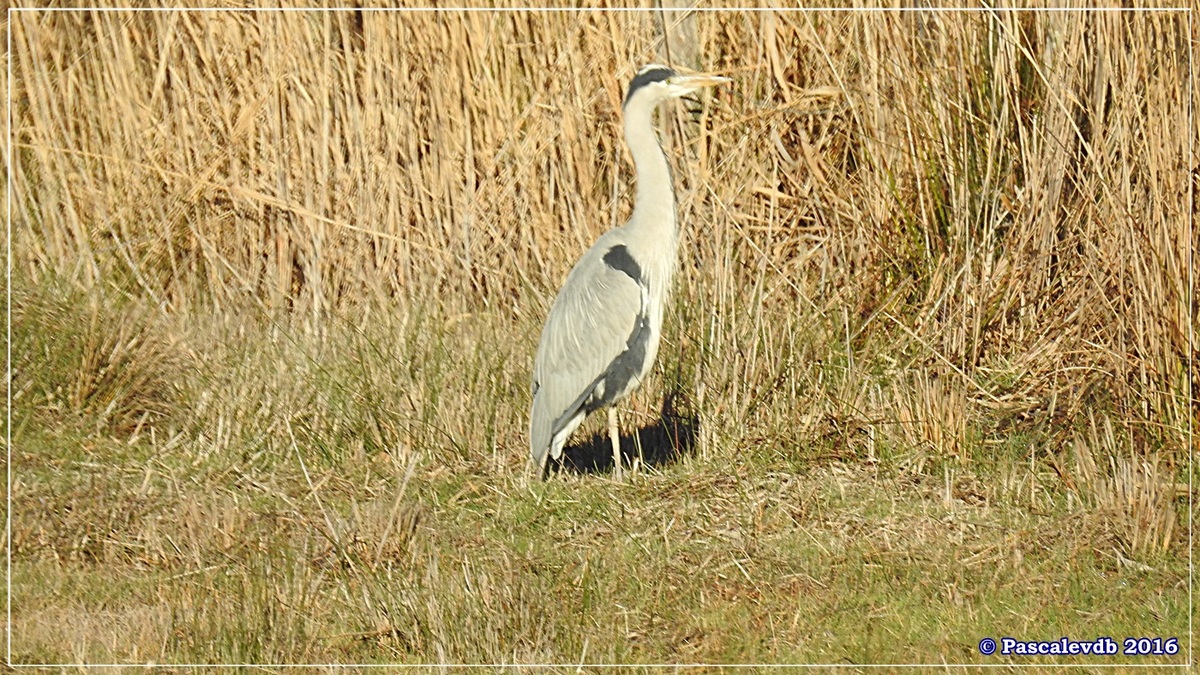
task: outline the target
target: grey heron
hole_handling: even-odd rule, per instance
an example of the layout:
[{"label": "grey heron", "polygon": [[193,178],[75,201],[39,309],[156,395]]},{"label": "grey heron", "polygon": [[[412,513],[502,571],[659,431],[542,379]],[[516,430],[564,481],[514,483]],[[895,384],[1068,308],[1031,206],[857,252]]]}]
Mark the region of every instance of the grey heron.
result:
[{"label": "grey heron", "polygon": [[548,457],[559,458],[567,439],[590,412],[606,407],[616,478],[622,478],[622,466],[616,404],[636,389],[653,365],[659,346],[665,301],[676,265],[678,232],[675,195],[671,170],[653,126],[653,114],[661,102],[730,81],[724,77],[703,74],[685,75],[655,63],[642,68],[631,81],[623,103],[624,136],[636,169],[636,196],[629,221],[604,233],[573,267],[553,303],[542,332],[533,368],[533,398],[530,420],[530,466],[545,478]]}]

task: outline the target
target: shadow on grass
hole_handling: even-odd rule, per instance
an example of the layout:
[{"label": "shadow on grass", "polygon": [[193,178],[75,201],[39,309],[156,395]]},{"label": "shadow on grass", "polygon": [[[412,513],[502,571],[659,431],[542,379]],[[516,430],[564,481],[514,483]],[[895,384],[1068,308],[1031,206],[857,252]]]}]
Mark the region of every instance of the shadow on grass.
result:
[{"label": "shadow on grass", "polygon": [[[664,398],[658,422],[629,434],[621,434],[620,444],[624,467],[630,467],[634,459],[640,456],[645,466],[658,467],[677,462],[682,456],[694,453],[700,423],[697,416],[680,412],[675,405],[676,393],[668,393]],[[595,474],[613,471],[613,462],[611,442],[606,428],[583,441],[570,445],[564,449],[562,458],[558,461],[550,460],[548,469],[551,474],[561,472],[580,474]],[[607,415],[602,410],[596,414]]]}]

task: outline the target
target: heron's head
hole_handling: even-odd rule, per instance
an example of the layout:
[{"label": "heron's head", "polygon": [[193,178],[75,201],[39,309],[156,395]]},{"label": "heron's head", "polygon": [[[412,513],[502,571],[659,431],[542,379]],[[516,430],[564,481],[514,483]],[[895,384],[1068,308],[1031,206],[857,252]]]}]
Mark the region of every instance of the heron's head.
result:
[{"label": "heron's head", "polygon": [[635,102],[653,107],[664,100],[683,96],[703,88],[714,86],[731,81],[729,78],[705,74],[680,74],[668,67],[651,63],[640,70],[630,83],[623,106],[627,108]]}]

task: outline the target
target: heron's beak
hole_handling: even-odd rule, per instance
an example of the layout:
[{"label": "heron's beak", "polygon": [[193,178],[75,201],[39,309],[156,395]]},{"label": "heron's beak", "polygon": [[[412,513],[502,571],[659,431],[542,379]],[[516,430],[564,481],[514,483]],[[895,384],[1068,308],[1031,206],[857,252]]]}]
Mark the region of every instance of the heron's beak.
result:
[{"label": "heron's beak", "polygon": [[707,87],[711,87],[732,82],[732,79],[722,76],[707,74],[680,74],[672,77],[667,81],[678,97],[698,90]]}]

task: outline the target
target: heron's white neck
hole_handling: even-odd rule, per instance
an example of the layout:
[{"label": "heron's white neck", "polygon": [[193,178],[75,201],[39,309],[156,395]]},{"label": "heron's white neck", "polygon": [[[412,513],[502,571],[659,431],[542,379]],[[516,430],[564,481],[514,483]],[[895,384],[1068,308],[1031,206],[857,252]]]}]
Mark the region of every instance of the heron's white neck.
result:
[{"label": "heron's white neck", "polygon": [[635,102],[624,110],[624,136],[633,158],[636,170],[636,193],[634,205],[635,218],[631,219],[630,227],[645,230],[645,234],[671,242],[676,236],[676,209],[673,180],[666,156],[662,150],[653,126],[652,117],[656,105],[639,105]]}]

